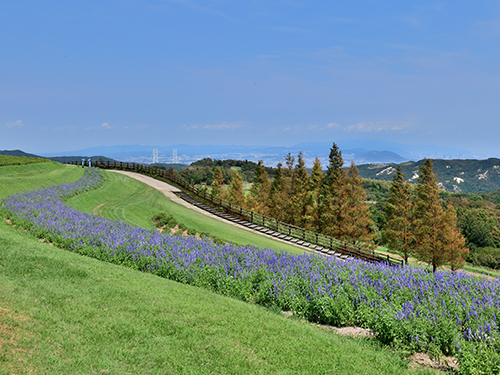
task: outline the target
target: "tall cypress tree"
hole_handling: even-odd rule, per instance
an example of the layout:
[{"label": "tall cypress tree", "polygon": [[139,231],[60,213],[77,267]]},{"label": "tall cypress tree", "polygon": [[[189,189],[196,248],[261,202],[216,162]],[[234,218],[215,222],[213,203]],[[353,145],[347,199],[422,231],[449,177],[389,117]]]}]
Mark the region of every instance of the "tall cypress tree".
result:
[{"label": "tall cypress tree", "polygon": [[215,167],[214,170],[214,174],[211,187],[211,193],[216,197],[223,199],[226,197],[224,185],[224,178],[221,170],[219,167]]},{"label": "tall cypress tree", "polygon": [[321,191],[319,199],[318,212],[318,217],[319,229],[322,233],[339,239],[343,236],[342,223],[344,219],[344,213],[343,206],[346,200],[346,174],[344,169],[342,168],[344,163],[341,152],[334,142],[329,155],[329,162],[323,183],[321,187]]},{"label": "tall cypress tree", "polygon": [[269,214],[274,218],[281,221],[285,221],[286,217],[286,210],[289,200],[286,178],[282,163],[278,163],[276,173],[271,185],[270,195],[268,201]]},{"label": "tall cypress tree", "polygon": [[341,222],[341,239],[354,244],[358,243],[367,246],[371,246],[374,236],[372,229],[373,223],[371,219],[366,200],[366,193],[362,186],[362,179],[359,175],[358,169],[353,162],[347,172],[345,186],[345,193],[346,201],[342,204],[340,209],[343,211],[343,219]]},{"label": "tall cypress tree", "polygon": [[309,189],[309,177],[305,165],[302,152],[300,152],[297,159],[297,162],[294,173],[295,177],[291,199],[292,212],[294,220],[290,223],[296,225],[303,227],[304,225],[306,216],[309,210],[307,206],[313,203],[308,199]]},{"label": "tall cypress tree", "polygon": [[285,157],[284,180],[283,188],[284,192],[288,197],[288,199],[284,201],[284,207],[283,205],[284,212],[283,221],[294,225],[297,223],[298,215],[294,210],[293,201],[292,201],[295,188],[295,178],[296,180],[294,164],[295,162],[295,157],[288,153],[289,154]]},{"label": "tall cypress tree", "polygon": [[437,176],[433,171],[433,164],[430,159],[426,159],[424,163],[419,169],[419,173],[418,182],[415,191],[415,217],[414,222],[416,242],[416,249],[415,254],[419,259],[431,264],[434,272],[447,261],[445,242],[446,225],[445,214],[439,194],[439,190]]},{"label": "tall cypress tree", "polygon": [[412,189],[410,183],[405,181],[401,166],[398,166],[391,185],[390,192],[391,195],[385,207],[385,219],[386,223],[383,232],[383,241],[392,249],[403,253],[405,264],[408,264],[408,258],[412,251],[415,238],[412,225],[413,219],[413,212]]},{"label": "tall cypress tree", "polygon": [[309,194],[308,198],[309,202],[307,206],[308,208],[308,213],[306,217],[306,228],[311,230],[318,231],[320,230],[319,215],[318,208],[319,210],[321,191],[324,180],[324,175],[322,169],[321,163],[318,157],[316,157],[311,171]]},{"label": "tall cypress tree", "polygon": [[248,202],[247,206],[251,209],[253,209],[257,212],[266,215],[268,212],[268,200],[271,188],[271,185],[268,174],[262,160],[260,160],[255,168],[255,175],[253,183],[248,198]]},{"label": "tall cypress tree", "polygon": [[444,241],[447,261],[450,265],[452,271],[462,268],[465,264],[465,260],[470,250],[465,245],[466,241],[464,237],[457,228],[457,216],[455,208],[450,204],[447,209],[445,215],[446,228]]},{"label": "tall cypress tree", "polygon": [[229,202],[242,207],[245,201],[245,196],[243,187],[243,183],[241,175],[236,171],[234,171],[228,191],[227,196]]}]

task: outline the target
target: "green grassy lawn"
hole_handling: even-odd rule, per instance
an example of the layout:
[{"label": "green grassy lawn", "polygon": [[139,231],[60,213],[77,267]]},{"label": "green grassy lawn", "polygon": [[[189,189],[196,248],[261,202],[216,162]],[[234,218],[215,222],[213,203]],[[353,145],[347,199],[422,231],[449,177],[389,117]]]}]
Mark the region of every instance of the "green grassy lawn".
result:
[{"label": "green grassy lawn", "polygon": [[[96,373],[119,374],[206,374],[210,373],[233,374],[381,374],[430,373],[430,371],[408,371],[406,361],[399,355],[379,346],[374,339],[345,338],[306,322],[289,318],[261,307],[217,295],[207,291],[75,254],[41,242],[29,234],[0,220],[0,374],[85,374]],[[74,181],[82,175],[82,168],[53,163],[0,168],[0,198],[21,191]],[[111,216],[147,222],[148,218],[139,218],[147,210],[116,203],[117,193],[140,200],[139,206],[162,204],[170,205],[155,197],[155,190],[146,193],[145,186],[129,178],[113,180],[115,175],[107,174],[109,184],[96,191],[113,204],[100,207]],[[80,205],[94,207],[96,198],[81,196]]]},{"label": "green grassy lawn", "polygon": [[77,180],[83,175],[83,169],[75,166],[66,165],[55,162],[40,163],[25,165],[12,165],[0,167],[0,200],[10,195],[24,191],[33,190],[64,183],[73,182]]},{"label": "green grassy lawn", "polygon": [[111,219],[120,219],[132,224],[151,229],[155,225],[151,220],[152,216],[161,212],[165,212],[171,214],[180,222],[200,233],[207,233],[211,236],[217,237],[227,242],[232,242],[243,245],[251,244],[265,248],[270,248],[287,251],[293,253],[304,253],[306,250],[247,231],[211,218],[173,202],[155,189],[143,183],[121,174],[105,171],[106,183],[102,188],[77,196],[67,201],[67,204],[76,209],[89,213],[95,213]]},{"label": "green grassy lawn", "polygon": [[0,166],[15,165],[23,165],[27,164],[40,163],[48,162],[51,160],[41,158],[29,157],[24,156],[20,157],[7,155],[0,155]]},{"label": "green grassy lawn", "polygon": [[92,374],[210,374],[394,374],[417,373],[406,369],[406,362],[396,354],[377,346],[375,340],[346,338],[305,322],[288,318],[255,305],[248,304],[154,276],[81,256],[40,242],[25,232],[12,227],[2,220],[0,224],[0,374]]}]

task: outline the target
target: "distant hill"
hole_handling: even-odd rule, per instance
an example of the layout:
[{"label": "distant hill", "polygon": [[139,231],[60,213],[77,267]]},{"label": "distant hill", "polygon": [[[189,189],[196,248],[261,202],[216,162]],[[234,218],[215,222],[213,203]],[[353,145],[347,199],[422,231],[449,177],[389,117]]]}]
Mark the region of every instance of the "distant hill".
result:
[{"label": "distant hill", "polygon": [[[61,153],[43,154],[50,158],[57,156],[76,154],[95,154],[106,155],[117,160],[149,164],[152,160],[152,150],[156,147],[159,151],[159,162],[173,164],[173,150],[177,150],[178,154],[177,162],[183,164],[190,164],[201,159],[210,158],[216,160],[246,160],[256,162],[263,159],[265,166],[276,166],[279,162],[283,162],[286,155],[290,153],[296,157],[301,151],[307,166],[312,166],[317,156],[325,166],[328,162],[328,157],[332,142],[311,142],[287,147],[281,146],[249,146],[227,145],[195,145],[179,144],[171,146],[152,146],[130,145],[94,147],[75,151]],[[363,147],[356,147],[342,148],[343,158],[348,163],[353,160],[357,164],[382,162],[397,163],[411,159],[380,145],[379,149],[370,148],[369,143],[363,143]]]},{"label": "distant hill", "polygon": [[[433,159],[434,171],[438,176],[440,187],[451,192],[460,193],[476,193],[493,191],[500,189],[500,159],[496,158],[488,158],[490,159],[480,160],[469,159],[463,160],[459,159],[451,160]],[[377,164],[368,164],[358,165],[361,177],[366,178],[391,181],[396,171],[397,163],[379,163]],[[424,163],[424,159],[416,162],[411,161],[400,163],[407,180],[411,182],[417,182],[419,167]]]},{"label": "distant hill", "polygon": [[109,161],[112,162],[116,160],[114,159],[100,155],[96,155],[98,156],[65,156],[47,157],[48,159],[62,163],[75,162],[81,162],[83,158],[84,159],[86,160],[90,159],[93,161],[98,161],[101,159],[105,162]]},{"label": "distant hill", "polygon": [[174,163],[157,163],[155,164],[151,164],[151,166],[163,167],[168,170],[171,167],[176,171],[187,168],[190,166],[186,164]]},{"label": "distant hill", "polygon": [[105,156],[98,155],[96,156],[62,156],[44,157],[37,155],[25,152],[21,150],[0,150],[0,155],[14,156],[21,157],[29,157],[49,159],[49,160],[58,162],[63,163],[72,162],[76,161],[80,163],[83,158],[86,160],[90,159],[94,161],[98,161],[102,158],[103,161],[109,161],[111,162],[116,160]]},{"label": "distant hill", "polygon": [[[14,156],[19,157],[27,157],[42,158],[42,156],[34,155],[36,154],[27,153],[21,150],[0,150],[0,155]],[[46,158],[44,159],[48,159],[50,158]]]}]

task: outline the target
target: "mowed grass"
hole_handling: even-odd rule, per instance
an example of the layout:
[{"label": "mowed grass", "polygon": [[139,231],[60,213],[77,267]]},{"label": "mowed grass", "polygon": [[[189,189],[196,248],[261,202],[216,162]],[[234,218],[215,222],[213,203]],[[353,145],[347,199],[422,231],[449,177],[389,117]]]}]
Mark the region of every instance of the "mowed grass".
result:
[{"label": "mowed grass", "polygon": [[48,159],[22,156],[22,157],[6,155],[0,155],[0,166],[15,165],[20,165],[38,163],[50,162],[50,160]]},{"label": "mowed grass", "polygon": [[[430,371],[408,371],[405,360],[385,348],[380,348],[374,340],[345,338],[306,322],[287,318],[269,310],[147,274],[88,258],[43,243],[0,219],[0,374],[83,374],[96,373],[119,374],[326,374],[385,374],[426,373]],[[48,162],[41,170],[38,165],[25,166],[15,170],[0,168],[0,197],[17,192],[76,180],[82,173],[80,168]]]},{"label": "mowed grass", "polygon": [[46,162],[26,165],[9,165],[0,167],[0,200],[10,195],[24,191],[33,190],[64,183],[73,182],[77,180],[83,175],[83,169],[75,166],[66,165],[56,162]]},{"label": "mowed grass", "polygon": [[147,274],[88,258],[39,242],[27,233],[12,227],[2,220],[0,228],[0,373],[83,374],[97,373],[116,374],[400,374],[409,373],[405,361],[397,355],[379,347],[373,340],[342,337],[309,323],[284,317],[269,310]]},{"label": "mowed grass", "polygon": [[143,183],[121,174],[104,171],[106,178],[106,184],[101,188],[75,197],[67,201],[68,205],[80,211],[102,215],[107,218],[124,220],[125,222],[147,228],[153,228],[154,224],[151,219],[155,215],[161,212],[165,212],[171,214],[180,222],[200,233],[207,233],[211,236],[219,238],[227,242],[231,242],[242,245],[254,245],[264,248],[270,248],[300,254],[308,251],[298,247],[263,236],[255,232],[248,231],[206,216],[201,213],[194,211],[172,201],[157,190]]}]

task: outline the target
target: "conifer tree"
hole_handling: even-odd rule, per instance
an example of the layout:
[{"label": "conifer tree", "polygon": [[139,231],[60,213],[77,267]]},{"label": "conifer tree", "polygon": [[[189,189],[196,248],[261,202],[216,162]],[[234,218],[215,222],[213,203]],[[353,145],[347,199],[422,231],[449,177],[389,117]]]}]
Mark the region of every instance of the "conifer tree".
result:
[{"label": "conifer tree", "polygon": [[424,163],[419,169],[419,173],[418,182],[415,191],[415,208],[414,231],[416,239],[416,249],[415,254],[419,259],[431,264],[434,272],[447,261],[448,257],[445,246],[445,235],[447,227],[445,218],[445,214],[439,194],[439,190],[437,177],[433,170],[433,164],[430,159],[426,159]]},{"label": "conifer tree", "polygon": [[286,217],[286,210],[289,199],[286,178],[282,163],[278,163],[276,173],[271,185],[271,188],[268,202],[269,214],[274,218],[281,221],[285,221]]},{"label": "conifer tree", "polygon": [[211,193],[216,197],[223,199],[226,197],[224,185],[224,178],[221,170],[218,166],[214,168],[214,173],[211,188]]},{"label": "conifer tree", "polygon": [[283,221],[293,225],[297,224],[298,213],[294,211],[294,208],[292,200],[294,192],[295,186],[295,178],[296,180],[294,164],[296,158],[289,153],[285,158],[285,162],[284,175],[285,176],[283,186],[282,184],[283,193],[288,196],[288,200],[285,200],[283,210],[284,208],[284,212]]},{"label": "conifer tree", "polygon": [[329,155],[329,163],[326,174],[324,178],[319,199],[318,212],[318,216],[319,230],[325,234],[339,239],[343,236],[342,223],[344,216],[343,206],[346,200],[346,192],[345,188],[346,178],[345,170],[342,168],[344,163],[341,152],[334,142]]},{"label": "conifer tree", "polygon": [[309,202],[307,205],[308,212],[305,219],[305,228],[311,230],[316,231],[320,231],[319,214],[318,210],[320,203],[321,190],[324,180],[324,175],[322,170],[321,163],[318,157],[316,157],[311,171],[309,194],[307,198]]},{"label": "conifer tree", "polygon": [[255,168],[255,175],[253,183],[248,196],[247,203],[247,207],[254,210],[259,213],[266,215],[268,212],[268,201],[271,188],[271,185],[268,174],[262,160],[260,160]]},{"label": "conifer tree", "polygon": [[227,198],[230,203],[243,207],[245,200],[245,196],[243,187],[243,183],[241,175],[236,171],[234,171],[227,194]]},{"label": "conifer tree", "polygon": [[300,152],[298,156],[294,172],[294,178],[293,189],[291,197],[291,217],[294,219],[289,223],[303,227],[307,213],[310,209],[306,206],[313,203],[308,199],[309,191],[309,184],[310,186],[309,177],[305,165],[302,152]]},{"label": "conifer tree", "polygon": [[353,162],[347,172],[345,180],[345,194],[346,200],[341,206],[340,210],[344,211],[343,212],[341,224],[341,235],[340,239],[354,244],[358,243],[367,246],[371,246],[374,236],[372,229],[373,223],[371,219],[366,201],[366,193],[362,186],[362,179],[359,175],[358,169]]},{"label": "conifer tree", "polygon": [[324,177],[323,171],[322,170],[321,163],[318,157],[316,157],[311,171],[310,183],[310,187],[309,190],[314,193],[313,194],[314,199],[317,203],[319,202],[319,198],[321,191],[321,187],[323,183]]},{"label": "conifer tree", "polygon": [[457,227],[457,216],[455,208],[450,204],[447,209],[445,215],[446,228],[444,241],[447,261],[450,265],[452,271],[462,268],[465,264],[465,260],[470,250],[465,245],[466,240]]},{"label": "conifer tree", "polygon": [[403,253],[405,264],[408,264],[408,258],[412,251],[412,246],[415,238],[412,225],[413,217],[413,212],[412,189],[410,183],[405,181],[401,166],[398,166],[391,185],[390,192],[391,195],[385,207],[385,218],[386,224],[383,233],[384,242],[392,249]]}]

